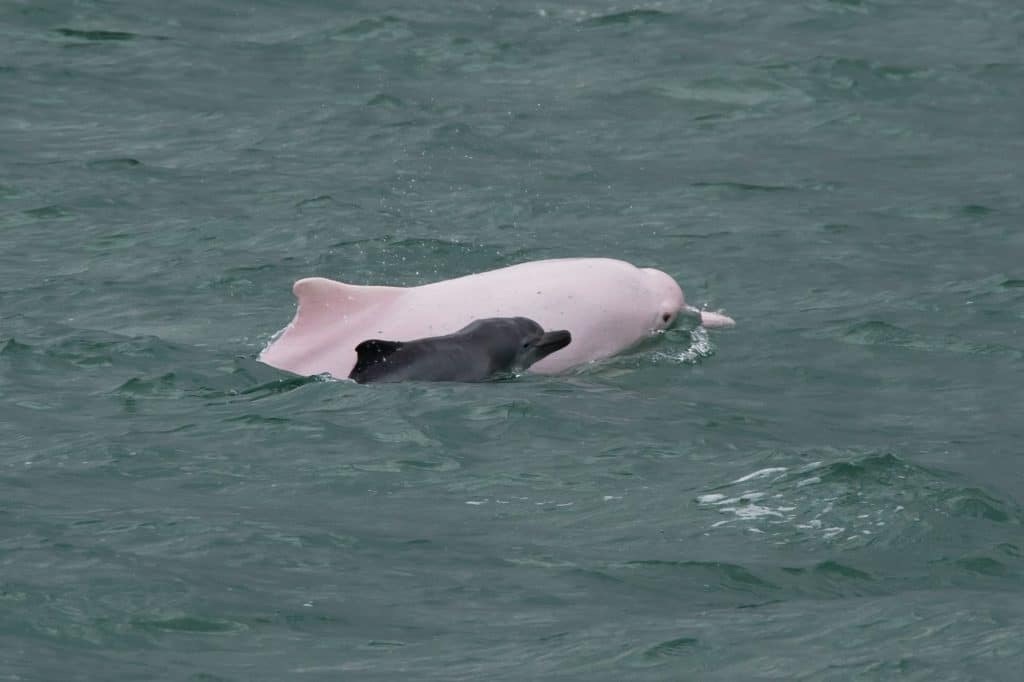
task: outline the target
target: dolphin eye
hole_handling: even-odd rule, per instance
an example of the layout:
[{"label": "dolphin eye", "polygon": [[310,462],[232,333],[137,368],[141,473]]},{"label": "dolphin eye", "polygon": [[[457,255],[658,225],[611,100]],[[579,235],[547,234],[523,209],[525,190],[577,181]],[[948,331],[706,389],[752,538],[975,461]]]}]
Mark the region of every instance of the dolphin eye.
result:
[{"label": "dolphin eye", "polygon": [[663,313],[662,318],[663,322],[667,323],[671,320],[671,316],[672,317],[670,313]]}]

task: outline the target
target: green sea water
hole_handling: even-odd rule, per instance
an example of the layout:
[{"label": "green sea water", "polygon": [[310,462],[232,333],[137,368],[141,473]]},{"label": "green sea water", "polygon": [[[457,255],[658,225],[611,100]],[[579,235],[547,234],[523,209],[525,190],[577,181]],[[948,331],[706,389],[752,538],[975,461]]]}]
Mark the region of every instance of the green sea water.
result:
[{"label": "green sea water", "polygon": [[[1024,675],[1024,201],[1024,7],[1015,1],[829,0],[399,2],[3,0],[0,4],[0,680],[1020,680]],[[562,375],[480,384],[359,385],[289,376],[254,359],[294,312],[291,282],[315,274],[356,283],[419,284],[535,259],[608,255],[670,272],[693,304],[725,309],[739,324],[727,332],[675,329],[619,357]]]}]

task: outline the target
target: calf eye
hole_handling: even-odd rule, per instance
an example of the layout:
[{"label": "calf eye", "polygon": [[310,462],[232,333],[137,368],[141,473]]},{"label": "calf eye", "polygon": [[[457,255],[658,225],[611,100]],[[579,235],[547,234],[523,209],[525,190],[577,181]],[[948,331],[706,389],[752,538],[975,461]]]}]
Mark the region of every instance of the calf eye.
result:
[{"label": "calf eye", "polygon": [[671,318],[671,314],[669,313],[664,313],[662,316],[662,320],[667,323]]}]

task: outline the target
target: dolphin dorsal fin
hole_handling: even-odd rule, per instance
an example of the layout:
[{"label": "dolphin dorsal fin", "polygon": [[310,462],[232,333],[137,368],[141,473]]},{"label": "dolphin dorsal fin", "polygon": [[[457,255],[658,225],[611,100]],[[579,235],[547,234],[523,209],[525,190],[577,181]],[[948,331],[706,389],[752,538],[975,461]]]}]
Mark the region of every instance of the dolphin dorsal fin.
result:
[{"label": "dolphin dorsal fin", "polygon": [[354,367],[349,376],[358,382],[367,369],[387,361],[390,356],[403,347],[403,342],[371,339],[361,342],[356,346],[357,360]]},{"label": "dolphin dorsal fin", "polygon": [[[271,342],[260,354],[260,360],[275,367],[286,367],[292,372],[313,374],[324,371],[321,362],[324,357],[355,358],[352,346],[338,349],[338,339],[345,339],[346,330],[356,330],[374,326],[373,320],[385,314],[407,289],[400,287],[354,285],[319,277],[299,279],[292,287],[298,303],[297,310],[291,322],[274,337]],[[354,344],[359,338],[349,340]]]},{"label": "dolphin dorsal fin", "polygon": [[293,291],[298,303],[298,311],[292,326],[303,326],[307,324],[317,324],[326,319],[337,319],[343,316],[357,315],[369,309],[378,307],[395,299],[404,289],[400,287],[354,285],[319,277],[299,279],[293,286]]}]

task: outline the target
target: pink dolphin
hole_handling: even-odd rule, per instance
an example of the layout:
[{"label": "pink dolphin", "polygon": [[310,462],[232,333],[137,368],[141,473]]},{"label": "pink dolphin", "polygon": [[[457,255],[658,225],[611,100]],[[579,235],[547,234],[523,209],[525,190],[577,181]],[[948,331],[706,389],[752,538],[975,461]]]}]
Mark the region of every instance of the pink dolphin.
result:
[{"label": "pink dolphin", "polygon": [[302,375],[328,373],[340,379],[348,376],[356,361],[355,346],[368,339],[409,340],[452,333],[480,318],[523,316],[534,320],[547,330],[569,329],[573,341],[566,347],[533,365],[530,371],[549,374],[613,355],[670,326],[681,312],[708,328],[733,326],[735,321],[723,314],[699,310],[686,305],[681,287],[667,274],[656,269],[638,268],[624,261],[602,258],[574,258],[535,261],[415,287],[361,286],[316,277],[298,280],[292,289],[299,303],[294,319],[262,352],[259,359],[268,365]]}]

